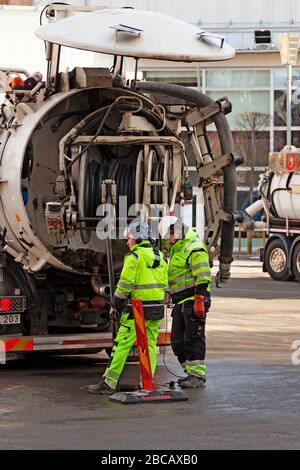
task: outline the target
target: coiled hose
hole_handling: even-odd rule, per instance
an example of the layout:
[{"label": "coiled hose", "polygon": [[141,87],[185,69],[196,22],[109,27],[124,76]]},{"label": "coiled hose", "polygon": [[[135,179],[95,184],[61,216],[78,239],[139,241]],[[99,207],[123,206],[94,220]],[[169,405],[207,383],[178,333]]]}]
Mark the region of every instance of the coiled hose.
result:
[{"label": "coiled hose", "polygon": [[[85,172],[84,193],[84,208],[83,212],[85,218],[95,218],[98,206],[102,203],[101,198],[101,184],[106,180],[114,180],[117,188],[117,194],[116,215],[119,219],[119,197],[126,196],[128,208],[136,203],[135,199],[136,187],[136,168],[138,153],[135,149],[130,160],[122,158],[110,160],[106,159],[101,162],[94,160],[89,161]],[[164,170],[164,165],[162,161],[157,161],[152,171],[152,179],[162,181]],[[162,187],[154,187],[151,189],[152,195],[152,204],[162,204]],[[84,224],[85,227],[96,228],[97,221],[90,220]],[[90,237],[83,234],[83,242],[87,243]]]},{"label": "coiled hose", "polygon": [[[122,159],[106,160],[103,162],[99,162],[96,160],[92,160],[87,164],[84,200],[84,209],[85,217],[92,218],[96,217],[96,212],[98,207],[101,203],[101,184],[106,180],[110,179],[115,181],[117,187],[118,197],[123,196],[127,196],[127,203],[129,207],[135,203],[135,186],[136,168],[137,154],[131,159],[130,163],[124,163]],[[88,222],[88,227],[96,227],[96,222]],[[118,200],[117,201],[116,209],[117,211],[117,216],[119,211]]]}]

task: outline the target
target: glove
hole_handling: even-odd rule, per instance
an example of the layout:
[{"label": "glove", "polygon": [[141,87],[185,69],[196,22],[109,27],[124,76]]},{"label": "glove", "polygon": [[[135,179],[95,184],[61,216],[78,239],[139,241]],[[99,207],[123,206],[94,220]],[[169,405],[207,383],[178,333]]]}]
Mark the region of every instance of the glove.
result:
[{"label": "glove", "polygon": [[118,297],[114,295],[111,302],[111,306],[116,310],[120,312],[122,312],[126,307],[128,302],[127,298],[125,299],[121,299]]},{"label": "glove", "polygon": [[118,310],[112,307],[110,309],[109,315],[111,319],[111,320],[116,321],[118,321],[120,317]]},{"label": "glove", "polygon": [[205,298],[204,295],[196,294],[195,293],[194,300],[194,315],[198,318],[205,318],[205,309],[204,302]]},{"label": "glove", "polygon": [[167,291],[165,295],[165,304],[169,306],[170,305],[172,305],[172,299],[170,294],[171,293]]}]

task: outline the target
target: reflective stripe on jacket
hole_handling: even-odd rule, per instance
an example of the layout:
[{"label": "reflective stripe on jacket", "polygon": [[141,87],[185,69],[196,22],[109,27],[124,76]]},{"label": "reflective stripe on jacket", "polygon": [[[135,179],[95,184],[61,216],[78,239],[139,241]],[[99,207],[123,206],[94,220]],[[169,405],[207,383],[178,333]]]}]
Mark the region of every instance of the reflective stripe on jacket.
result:
[{"label": "reflective stripe on jacket", "polygon": [[163,254],[157,250],[154,250],[152,245],[147,240],[133,246],[130,252],[125,256],[123,269],[114,295],[121,300],[129,299],[128,306],[129,312],[131,305],[130,299],[133,298],[141,299],[143,302],[145,317],[147,319],[161,319],[164,315],[164,308],[165,292],[168,286],[168,282],[167,265],[163,258]]},{"label": "reflective stripe on jacket", "polygon": [[211,270],[209,264],[209,258],[206,246],[199,238],[197,234],[191,227],[183,240],[178,240],[173,246],[171,250],[168,274],[170,290],[172,299],[175,303],[180,303],[189,299],[193,299],[195,293],[200,293],[204,294],[210,292],[211,278]]}]

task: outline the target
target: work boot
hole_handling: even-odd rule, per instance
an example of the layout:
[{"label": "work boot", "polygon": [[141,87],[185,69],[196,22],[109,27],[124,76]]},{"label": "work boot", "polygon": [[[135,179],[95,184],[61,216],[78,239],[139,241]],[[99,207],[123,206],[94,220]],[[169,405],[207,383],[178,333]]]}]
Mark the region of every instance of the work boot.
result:
[{"label": "work boot", "polygon": [[180,378],[177,380],[178,385],[181,385],[182,382],[186,380],[189,376],[185,376]]},{"label": "work boot", "polygon": [[195,388],[204,386],[206,382],[206,377],[204,376],[188,375],[185,379],[181,380],[180,384],[181,388]]},{"label": "work boot", "polygon": [[107,385],[103,379],[101,379],[98,383],[94,385],[90,385],[86,387],[88,392],[92,394],[109,395],[113,394],[116,391]]}]

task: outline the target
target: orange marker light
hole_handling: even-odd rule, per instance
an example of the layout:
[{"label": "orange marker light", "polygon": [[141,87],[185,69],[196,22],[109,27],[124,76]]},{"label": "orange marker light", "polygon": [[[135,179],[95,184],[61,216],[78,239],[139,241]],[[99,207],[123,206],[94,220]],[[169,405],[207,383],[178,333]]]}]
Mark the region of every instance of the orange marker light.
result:
[{"label": "orange marker light", "polygon": [[20,76],[15,76],[14,78],[13,76],[11,83],[10,82],[10,87],[13,89],[22,89],[24,86],[24,82],[21,78]]}]

